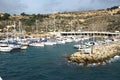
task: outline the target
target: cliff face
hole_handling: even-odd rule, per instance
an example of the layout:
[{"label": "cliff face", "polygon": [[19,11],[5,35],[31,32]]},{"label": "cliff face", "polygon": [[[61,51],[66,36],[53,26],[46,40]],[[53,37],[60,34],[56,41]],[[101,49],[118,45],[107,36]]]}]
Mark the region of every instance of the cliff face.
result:
[{"label": "cliff face", "polygon": [[79,12],[73,12],[69,13],[57,14],[57,16],[67,18],[71,17],[69,18],[71,19],[67,20],[69,25],[70,23],[69,27],[72,26],[72,29],[75,30],[81,29],[84,30],[89,30],[104,31],[111,31],[120,30],[120,7],[113,7],[111,8],[110,8],[102,10],[91,11]]},{"label": "cliff face", "polygon": [[[73,31],[80,30],[87,30],[104,31],[113,31],[120,30],[120,7],[118,6],[114,6],[114,7],[102,10],[87,11],[77,12],[70,12],[58,13],[50,14],[46,14],[40,15],[42,14],[34,15],[36,14],[30,15],[25,15],[15,16],[11,16],[10,15],[9,20],[5,20],[7,21],[7,24],[12,25],[14,20],[18,21],[20,20],[22,22],[23,28],[24,29],[29,32],[31,32],[35,30],[35,20],[38,20],[39,21],[39,25],[38,26],[39,32],[52,31],[68,31],[75,30]],[[2,19],[0,22],[0,26],[3,26],[4,22],[5,23]],[[17,26],[17,21],[16,24]]]}]

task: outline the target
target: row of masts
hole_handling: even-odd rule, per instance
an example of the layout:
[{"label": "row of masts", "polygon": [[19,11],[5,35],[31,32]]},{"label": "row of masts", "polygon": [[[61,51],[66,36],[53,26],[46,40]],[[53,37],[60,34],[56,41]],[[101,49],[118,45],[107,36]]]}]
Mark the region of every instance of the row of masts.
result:
[{"label": "row of masts", "polygon": [[[65,24],[63,26],[62,21],[63,21],[65,23],[66,20],[62,19],[61,21],[61,17],[58,22],[58,19],[56,19],[56,16],[53,16],[52,19],[46,19],[42,22],[38,21],[40,20],[35,20],[34,24],[35,22],[35,25],[33,26],[31,26],[29,30],[31,30],[29,31],[33,33],[34,32],[35,33],[42,32],[46,33],[44,32],[49,32],[64,31],[74,31],[82,29],[80,25],[80,21],[79,20],[75,20],[78,22],[75,22],[75,26],[74,24],[73,26],[74,22],[72,19],[72,18],[67,21],[68,24]],[[21,29],[23,30],[24,29],[25,30],[28,26],[27,27],[24,23],[23,25],[21,20],[17,21],[19,20],[15,21],[4,21],[6,22],[5,25],[9,25],[13,27],[15,31],[16,26],[21,26],[19,25],[23,26],[18,28],[20,29],[18,30],[20,33]]]}]

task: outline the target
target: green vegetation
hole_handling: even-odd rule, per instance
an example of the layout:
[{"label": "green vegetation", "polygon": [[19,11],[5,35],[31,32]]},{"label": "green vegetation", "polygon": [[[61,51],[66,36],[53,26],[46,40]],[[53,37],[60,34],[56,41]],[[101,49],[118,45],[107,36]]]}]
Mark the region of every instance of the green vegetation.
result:
[{"label": "green vegetation", "polygon": [[120,15],[116,15],[110,18],[112,19],[109,19],[109,25],[107,26],[107,30],[110,31],[114,32],[114,31],[118,30],[116,31],[120,31]]},{"label": "green vegetation", "polygon": [[[23,19],[25,18],[21,19],[21,20],[24,25],[29,26],[35,25],[35,21],[38,20],[41,22],[44,20],[42,19],[49,18],[49,16],[48,15],[44,15],[36,14],[38,15],[32,14],[34,15],[29,15],[29,17],[28,19]],[[28,16],[27,14],[23,13],[21,13],[22,16],[26,16],[27,15]]]},{"label": "green vegetation", "polygon": [[80,29],[83,30],[87,30],[104,31],[114,31],[119,30],[120,32],[120,10],[119,6],[114,6],[114,7],[103,10],[104,9],[100,10],[87,11],[77,12],[79,11],[74,12],[67,12],[59,13],[61,12],[54,14],[33,14],[31,15],[24,12],[19,15],[13,15],[13,16],[7,13],[1,14],[0,15],[0,28],[2,29],[7,25],[13,25],[14,21],[16,21],[16,26],[18,26],[18,22],[20,21],[22,22],[22,26],[25,31],[30,32],[28,33],[34,32],[36,28],[35,25],[35,21],[38,20],[38,30],[39,32],[54,31],[71,31],[71,30],[75,31]]},{"label": "green vegetation", "polygon": [[4,13],[4,14],[0,16],[0,20],[9,20],[10,14],[6,13]]}]

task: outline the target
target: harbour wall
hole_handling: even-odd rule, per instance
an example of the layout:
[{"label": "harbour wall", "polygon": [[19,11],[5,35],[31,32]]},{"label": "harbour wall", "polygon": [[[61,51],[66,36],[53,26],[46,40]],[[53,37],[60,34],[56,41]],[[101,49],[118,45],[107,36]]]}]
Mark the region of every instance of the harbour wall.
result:
[{"label": "harbour wall", "polygon": [[82,53],[79,51],[76,52],[68,56],[67,55],[67,60],[73,63],[76,63],[85,65],[94,64],[94,63],[97,64],[103,64],[107,62],[112,58],[113,58],[117,55],[120,55],[120,42],[115,42],[117,43],[111,43],[100,45],[93,46],[93,53],[85,54],[87,53]]}]

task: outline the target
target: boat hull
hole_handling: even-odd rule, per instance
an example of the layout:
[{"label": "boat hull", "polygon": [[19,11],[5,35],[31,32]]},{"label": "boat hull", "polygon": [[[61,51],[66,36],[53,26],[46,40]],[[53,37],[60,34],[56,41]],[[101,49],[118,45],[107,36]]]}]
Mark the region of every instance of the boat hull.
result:
[{"label": "boat hull", "polygon": [[0,47],[0,51],[3,52],[10,52],[13,48],[7,46],[5,47]]}]

